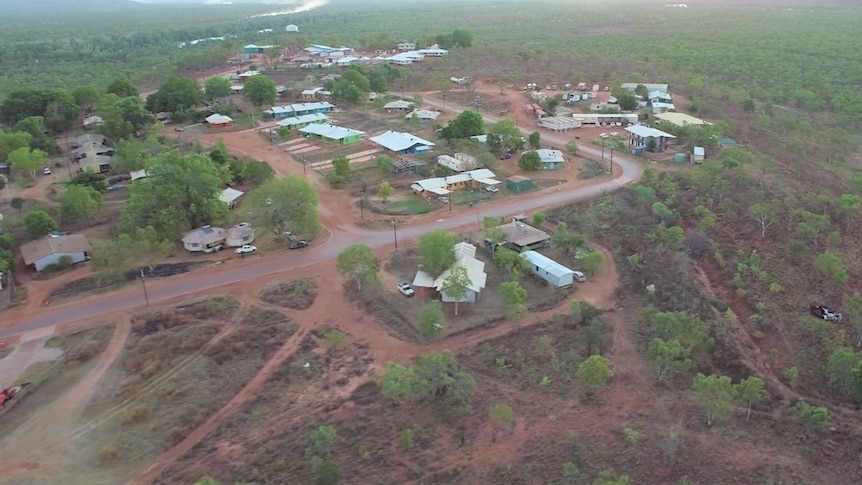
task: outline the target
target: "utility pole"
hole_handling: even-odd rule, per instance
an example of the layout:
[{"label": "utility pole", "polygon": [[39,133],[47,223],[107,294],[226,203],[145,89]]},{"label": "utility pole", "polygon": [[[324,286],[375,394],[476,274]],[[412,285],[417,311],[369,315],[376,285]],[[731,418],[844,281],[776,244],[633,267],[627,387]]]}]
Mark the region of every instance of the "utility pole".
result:
[{"label": "utility pole", "polygon": [[360,205],[361,219],[365,220],[364,219],[364,198],[365,194],[366,193],[362,192],[360,194]]},{"label": "utility pole", "polygon": [[447,199],[448,200],[449,212],[451,215],[452,211],[452,194],[451,193]]},{"label": "utility pole", "polygon": [[142,283],[145,300],[146,306],[149,307],[149,302],[146,284],[145,281],[145,276],[143,268],[141,268],[140,271],[141,281]]},{"label": "utility pole", "polygon": [[299,156],[303,166],[303,174],[306,179],[307,177],[306,164],[306,160],[304,156],[301,155]]},{"label": "utility pole", "polygon": [[68,139],[68,135],[64,132],[64,137],[67,150],[69,150],[69,156],[66,163],[69,174],[70,179],[73,178],[73,177],[71,169],[71,159],[72,161],[71,148]]},{"label": "utility pole", "polygon": [[602,138],[602,153],[601,151],[602,162],[604,159],[604,154],[605,144],[605,140],[606,139]]},{"label": "utility pole", "polygon": [[610,150],[610,174],[613,175],[613,153],[614,151],[612,147]]},{"label": "utility pole", "polygon": [[397,231],[397,223],[396,219],[392,219],[393,230],[394,240],[395,250],[399,249],[398,248]]}]

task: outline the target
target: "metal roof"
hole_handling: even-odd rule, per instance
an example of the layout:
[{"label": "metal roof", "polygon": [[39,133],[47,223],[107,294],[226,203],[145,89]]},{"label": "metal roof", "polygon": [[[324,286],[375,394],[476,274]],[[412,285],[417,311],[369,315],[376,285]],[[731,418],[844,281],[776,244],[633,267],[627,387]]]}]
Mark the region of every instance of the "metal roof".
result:
[{"label": "metal roof", "polygon": [[340,140],[352,136],[364,134],[364,132],[338,126],[325,124],[311,124],[299,130],[300,132],[310,134],[318,135],[329,139]]},{"label": "metal roof", "polygon": [[664,132],[660,130],[643,125],[633,125],[635,126],[626,127],[625,130],[637,136],[643,137],[645,138],[654,137],[677,138],[670,134]]},{"label": "metal roof", "polygon": [[380,135],[370,138],[370,140],[380,145],[389,150],[399,152],[413,147],[417,145],[431,146],[435,146],[434,143],[411,134],[407,133],[391,131],[388,131]]},{"label": "metal roof", "polygon": [[456,257],[456,261],[451,267],[435,278],[421,270],[418,270],[412,285],[419,287],[432,287],[441,292],[444,282],[452,270],[460,266],[466,269],[470,282],[469,289],[477,293],[484,289],[487,281],[487,275],[484,271],[484,267],[485,263],[475,258],[476,251],[476,247],[471,244],[464,242],[459,242],[453,248]]},{"label": "metal roof", "polygon": [[84,234],[75,234],[59,236],[46,236],[40,239],[24,243],[19,247],[26,265],[31,265],[55,253],[67,254],[83,252],[87,252],[91,250],[91,245]]},{"label": "metal roof", "polygon": [[225,188],[221,193],[218,199],[227,204],[231,204],[244,194],[244,192],[231,188]]},{"label": "metal roof", "polygon": [[665,121],[677,126],[694,125],[711,125],[712,123],[706,121],[684,113],[675,113],[668,112],[664,113],[655,114],[654,117],[664,122]]},{"label": "metal roof", "polygon": [[693,150],[693,154],[696,156],[705,156],[705,151],[704,147],[694,147]]},{"label": "metal roof", "polygon": [[569,274],[574,274],[573,270],[535,251],[525,251],[520,255],[532,264],[542,269],[548,273],[558,278],[562,277]]},{"label": "metal roof", "polygon": [[540,158],[542,163],[557,163],[564,162],[565,159],[561,151],[557,150],[549,149],[537,149],[536,152]]},{"label": "metal roof", "polygon": [[210,124],[222,124],[229,123],[233,121],[233,119],[225,115],[218,114],[214,114],[206,117],[206,122]]},{"label": "metal roof", "polygon": [[328,116],[321,113],[312,113],[308,114],[286,118],[276,123],[280,126],[285,127],[295,126],[300,124],[311,123],[319,122],[329,120]]}]

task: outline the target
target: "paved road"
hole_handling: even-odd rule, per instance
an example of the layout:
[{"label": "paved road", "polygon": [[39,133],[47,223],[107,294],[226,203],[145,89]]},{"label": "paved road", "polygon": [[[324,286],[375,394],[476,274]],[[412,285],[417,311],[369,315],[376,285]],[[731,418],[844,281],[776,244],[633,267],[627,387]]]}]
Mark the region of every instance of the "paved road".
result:
[{"label": "paved road", "polygon": [[[375,248],[393,243],[393,230],[372,231],[350,226],[330,228],[333,236],[322,246],[306,251],[291,252],[283,257],[271,258],[246,264],[231,271],[211,272],[185,278],[169,279],[150,286],[149,299],[151,303],[241,282],[248,279],[264,276],[331,259],[349,245],[360,242]],[[550,192],[536,197],[512,199],[507,205],[484,208],[477,208],[467,213],[448,215],[438,220],[398,229],[398,241],[413,239],[424,233],[437,228],[451,230],[476,224],[479,217],[488,216],[502,217],[596,197],[619,188],[638,179],[643,171],[641,162],[617,155],[613,161],[621,171],[617,178],[604,180],[594,185]],[[0,329],[0,338],[49,326],[66,323],[139,307],[144,305],[143,293],[118,292],[87,299],[86,304],[69,303],[55,308],[46,308],[35,315],[20,317],[10,312],[8,321],[19,321],[13,326]],[[543,133],[543,139],[550,143],[562,146],[567,140],[548,134]],[[581,152],[598,157],[602,155],[600,151],[588,146],[581,146]],[[321,214],[332,213],[327,207],[321,207]],[[492,116],[486,116],[486,121],[493,122],[498,120]],[[436,101],[426,100],[427,104],[438,106]]]}]

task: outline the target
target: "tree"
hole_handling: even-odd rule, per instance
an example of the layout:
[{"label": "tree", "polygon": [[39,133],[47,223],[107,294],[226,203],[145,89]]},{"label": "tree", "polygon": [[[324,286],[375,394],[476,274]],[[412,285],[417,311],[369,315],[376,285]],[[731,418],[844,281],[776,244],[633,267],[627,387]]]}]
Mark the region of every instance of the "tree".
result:
[{"label": "tree", "polygon": [[599,473],[595,482],[595,485],[631,485],[631,479],[626,475],[622,475],[616,478],[612,472],[608,470],[603,470],[599,472]]},{"label": "tree", "polygon": [[530,265],[529,262],[516,251],[504,247],[500,247],[494,252],[493,259],[496,266],[503,271],[506,277],[511,276],[514,280],[529,272]]},{"label": "tree", "polygon": [[[489,413],[491,420],[500,426],[507,428],[511,428],[515,423],[515,416],[511,407],[505,404],[496,404],[491,407]],[[495,438],[497,432],[495,428],[494,433]]]},{"label": "tree", "polygon": [[346,179],[350,172],[350,162],[348,158],[344,155],[337,155],[332,161],[335,176],[338,180],[342,180]]},{"label": "tree", "polygon": [[336,485],[340,483],[342,476],[340,467],[338,463],[332,460],[320,459],[312,460],[312,462],[316,485]]},{"label": "tree", "polygon": [[538,153],[534,151],[530,151],[522,154],[518,161],[518,165],[522,170],[529,171],[536,171],[541,169],[542,167],[541,159]]},{"label": "tree", "polygon": [[843,194],[839,196],[838,203],[838,207],[845,218],[845,231],[849,231],[851,225],[855,215],[858,214],[860,207],[860,199],[857,195],[849,194]]},{"label": "tree", "polygon": [[379,169],[385,174],[391,173],[394,165],[394,161],[389,157],[385,155],[381,155],[377,157],[376,162]]},{"label": "tree", "polygon": [[48,134],[48,129],[43,116],[31,116],[23,119],[14,125],[13,131],[18,132],[28,132],[31,136],[29,146],[33,149],[38,149],[50,153],[59,153],[59,148],[55,139]]},{"label": "tree", "polygon": [[140,99],[137,97],[125,97],[118,100],[116,107],[119,112],[121,119],[131,124],[135,132],[140,132],[145,128],[155,123],[155,118],[151,113],[147,111]]},{"label": "tree", "polygon": [[417,320],[417,325],[422,336],[426,338],[430,338],[442,330],[445,318],[443,311],[442,303],[438,300],[432,300],[421,307]]},{"label": "tree", "polygon": [[218,485],[218,483],[215,479],[210,476],[203,476],[197,480],[194,485]]},{"label": "tree", "polygon": [[595,250],[586,253],[580,261],[580,269],[590,275],[594,275],[604,262],[604,255],[600,252]]},{"label": "tree", "polygon": [[537,131],[533,131],[528,137],[528,141],[531,149],[534,150],[541,148],[541,134]]},{"label": "tree", "polygon": [[139,97],[139,92],[127,79],[118,78],[111,83],[106,90],[106,94],[114,94],[120,98],[127,97]]},{"label": "tree", "polygon": [[334,442],[336,435],[334,427],[330,425],[321,425],[309,434],[308,440],[311,448],[313,451],[326,454]]},{"label": "tree", "polygon": [[490,125],[487,131],[487,144],[492,151],[501,151],[505,149],[514,151],[518,151],[522,149],[524,145],[524,140],[521,132],[513,120],[509,119],[503,119]]},{"label": "tree", "polygon": [[496,164],[497,159],[492,153],[488,152],[481,152],[476,156],[478,167],[493,168]]},{"label": "tree", "polygon": [[55,133],[59,133],[71,127],[81,112],[72,95],[67,90],[60,88],[43,88],[27,87],[7,92],[4,100],[0,106],[0,121],[10,126],[16,125],[26,118],[35,117],[41,118],[48,129]]},{"label": "tree", "polygon": [[88,220],[94,216],[101,208],[101,193],[89,186],[77,185],[70,185],[58,197],[60,217],[61,221],[65,224],[77,224]]},{"label": "tree", "polygon": [[611,378],[613,374],[610,367],[610,361],[601,355],[595,354],[582,361],[578,366],[577,377],[591,388],[602,386]]},{"label": "tree", "polygon": [[667,342],[659,338],[653,338],[648,348],[648,357],[656,365],[658,382],[662,382],[669,372],[683,372],[688,370],[691,366],[691,349],[682,345],[678,340],[674,339]]},{"label": "tree", "polygon": [[201,103],[203,96],[203,92],[200,86],[196,80],[189,78],[176,76],[172,76],[163,83],[156,92],[149,95],[146,100],[146,109],[152,112],[161,112],[182,113],[191,109]]},{"label": "tree", "polygon": [[547,217],[545,213],[540,211],[535,213],[534,213],[531,220],[531,225],[535,227],[540,227],[545,221]]},{"label": "tree", "polygon": [[756,203],[749,207],[748,214],[757,221],[761,229],[761,237],[765,239],[767,229],[772,225],[775,219],[775,214],[772,206],[768,204]]},{"label": "tree", "polygon": [[0,131],[0,162],[7,161],[10,153],[20,148],[29,147],[31,142],[32,137],[31,133],[18,131],[8,132]]},{"label": "tree", "polygon": [[815,406],[811,405],[800,400],[797,404],[796,407],[797,414],[804,423],[810,426],[816,426],[829,420],[830,418],[830,414],[827,408]]},{"label": "tree", "polygon": [[115,240],[94,245],[90,265],[100,281],[115,281],[121,279],[124,273],[138,268],[140,264],[146,264],[151,270],[155,262],[170,255],[174,248],[174,243],[170,240],[162,238],[151,225],[144,228],[138,228],[131,234],[120,233]]},{"label": "tree", "polygon": [[527,296],[526,290],[516,281],[507,281],[499,284],[498,291],[501,299],[507,310],[507,317],[511,320],[516,321],[521,319],[527,312],[526,302]]},{"label": "tree", "polygon": [[751,376],[742,380],[735,386],[737,395],[740,401],[747,406],[746,421],[749,420],[752,406],[760,402],[765,396],[764,381],[758,377],[754,376]]},{"label": "tree", "polygon": [[484,121],[480,112],[469,110],[462,112],[453,120],[448,123],[440,132],[441,137],[449,142],[455,139],[463,139],[478,135],[484,134]]},{"label": "tree", "polygon": [[707,426],[711,426],[716,419],[721,419],[725,418],[731,414],[733,410],[733,403],[737,396],[737,389],[733,386],[730,378],[726,376],[711,375],[707,376],[699,372],[693,382],[693,389],[696,399],[702,408],[706,411],[707,421]]},{"label": "tree", "polygon": [[419,238],[417,243],[416,250],[420,258],[421,268],[424,272],[435,278],[439,276],[455,263],[454,245],[457,243],[457,237],[441,229],[422,234]]},{"label": "tree", "polygon": [[476,387],[471,375],[461,370],[451,351],[433,352],[420,356],[417,363],[409,368],[393,362],[388,362],[381,380],[381,393],[388,398],[398,400],[431,400],[441,403],[446,411],[453,414],[462,414],[471,412],[471,403]]},{"label": "tree", "polygon": [[377,278],[379,271],[379,261],[372,252],[370,247],[364,244],[359,243],[346,247],[338,256],[336,262],[336,266],[339,273],[352,277],[356,282],[357,286],[357,290],[362,291],[362,282],[367,282]]},{"label": "tree", "polygon": [[20,197],[15,197],[10,200],[10,206],[14,209],[20,213],[26,200]]},{"label": "tree", "polygon": [[129,197],[122,209],[120,217],[120,233],[133,234],[139,228],[152,226],[161,239],[178,240],[186,230],[224,221],[229,209],[219,198],[225,182],[230,177],[226,169],[215,165],[208,157],[199,154],[183,155],[174,150],[160,155],[147,166],[148,177],[137,181],[129,186]]},{"label": "tree", "polygon": [[683,312],[670,312],[648,311],[647,315],[652,336],[668,341],[676,339],[686,348],[694,350],[709,350],[714,344],[713,338],[708,337],[706,327],[702,321]]},{"label": "tree", "polygon": [[624,92],[619,94],[617,103],[620,109],[624,111],[632,111],[638,108],[638,101],[637,97],[633,94],[629,92]]},{"label": "tree", "polygon": [[753,99],[749,98],[749,99],[744,100],[742,106],[745,112],[751,113],[756,109],[755,102]]},{"label": "tree", "polygon": [[91,188],[100,193],[105,192],[106,188],[106,179],[105,175],[99,173],[95,173],[91,171],[84,171],[71,178],[66,184],[68,186],[81,186]]},{"label": "tree", "polygon": [[21,147],[8,154],[8,159],[12,170],[23,173],[27,173],[35,180],[37,170],[45,165],[48,159],[47,155],[44,151],[27,147]]},{"label": "tree", "polygon": [[245,82],[242,92],[244,98],[251,102],[253,106],[259,108],[265,105],[273,105],[277,92],[276,84],[270,78],[260,75],[248,78]]},{"label": "tree", "polygon": [[251,209],[252,221],[271,230],[277,238],[282,238],[286,231],[292,231],[299,237],[311,238],[317,235],[320,229],[318,210],[318,197],[314,188],[306,179],[289,175],[279,179],[273,178],[268,180],[248,194],[245,206]]},{"label": "tree", "polygon": [[565,144],[564,148],[567,153],[572,155],[576,155],[577,154],[579,150],[578,146],[574,141],[570,141]]},{"label": "tree", "polygon": [[824,276],[831,279],[836,285],[843,285],[847,283],[848,279],[848,274],[846,269],[843,265],[839,254],[828,250],[823,253],[814,261],[814,268]]},{"label": "tree", "polygon": [[443,281],[440,290],[442,294],[448,297],[455,303],[455,316],[458,316],[458,303],[465,300],[473,283],[470,279],[466,267],[459,265],[451,269],[446,277]]},{"label": "tree", "polygon": [[34,210],[28,213],[24,220],[26,233],[30,239],[37,239],[45,236],[57,229],[57,224],[53,218],[48,213],[40,209],[38,210]]},{"label": "tree", "polygon": [[95,86],[88,84],[79,86],[72,90],[71,94],[79,108],[86,113],[91,113],[97,103],[101,99],[102,94]]},{"label": "tree", "polygon": [[378,191],[377,195],[381,198],[383,203],[387,203],[386,202],[388,198],[395,194],[395,190],[393,186],[386,180],[382,180],[378,187]]}]

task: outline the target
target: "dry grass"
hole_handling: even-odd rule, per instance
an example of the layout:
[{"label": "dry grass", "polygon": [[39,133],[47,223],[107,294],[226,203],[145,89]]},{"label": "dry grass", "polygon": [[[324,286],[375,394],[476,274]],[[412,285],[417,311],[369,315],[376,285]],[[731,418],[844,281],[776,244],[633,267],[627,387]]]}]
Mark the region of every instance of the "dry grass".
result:
[{"label": "dry grass", "polygon": [[315,301],[317,294],[317,289],[315,283],[310,279],[303,278],[272,283],[259,290],[258,297],[263,301],[272,304],[277,305],[296,310],[303,310],[309,308]]},{"label": "dry grass", "polygon": [[108,445],[99,450],[97,454],[97,458],[100,463],[104,463],[113,462],[119,460],[122,456],[122,452],[118,446],[114,445]]}]

